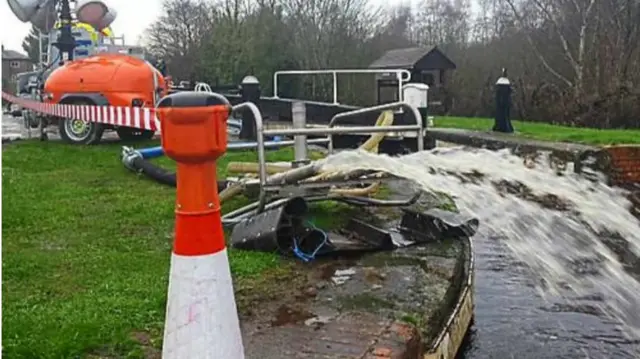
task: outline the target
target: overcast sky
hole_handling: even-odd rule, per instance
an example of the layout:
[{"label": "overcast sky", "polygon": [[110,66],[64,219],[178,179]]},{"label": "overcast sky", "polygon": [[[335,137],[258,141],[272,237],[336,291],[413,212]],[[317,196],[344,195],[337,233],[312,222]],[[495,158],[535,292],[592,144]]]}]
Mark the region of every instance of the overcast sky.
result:
[{"label": "overcast sky", "polygon": [[[117,10],[118,15],[112,26],[112,28],[117,36],[124,34],[127,44],[136,44],[147,27],[160,15],[162,0],[103,0],[110,6]],[[6,0],[0,0],[0,40],[6,48],[22,52],[21,44],[23,39],[28,33],[30,28],[30,24],[20,22],[13,14],[9,8]],[[405,4],[415,2],[415,0],[373,0],[373,2],[383,5],[390,6],[403,3]]]},{"label": "overcast sky", "polygon": [[[117,36],[124,34],[127,44],[135,44],[140,36],[149,25],[160,15],[162,0],[104,0],[105,3],[116,9],[118,15],[112,26],[113,29]],[[6,48],[23,52],[21,45],[23,39],[28,33],[30,28],[30,24],[20,22],[13,14],[9,8],[6,0],[0,0],[0,40]]]}]

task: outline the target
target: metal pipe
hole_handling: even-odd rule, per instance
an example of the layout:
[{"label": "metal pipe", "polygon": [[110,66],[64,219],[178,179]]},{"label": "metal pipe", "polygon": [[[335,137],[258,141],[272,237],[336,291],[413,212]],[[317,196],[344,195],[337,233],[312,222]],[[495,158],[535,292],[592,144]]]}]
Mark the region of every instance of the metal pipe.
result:
[{"label": "metal pipe", "polygon": [[337,72],[333,72],[332,76],[333,78],[333,103],[337,105],[338,103],[338,91],[337,76]]},{"label": "metal pipe", "polygon": [[273,76],[273,98],[278,99],[278,76],[279,72],[276,71]]},{"label": "metal pipe", "polygon": [[364,126],[342,127],[311,128],[297,129],[276,129],[264,131],[264,135],[283,135],[287,136],[302,135],[318,135],[325,134],[329,135],[334,134],[365,134],[385,132],[389,132],[416,131],[421,129],[422,125],[400,125],[398,126]]},{"label": "metal pipe", "polygon": [[401,77],[402,76],[398,73],[396,73],[396,79],[398,83],[398,101],[400,102],[404,101],[403,90],[402,92],[403,87],[403,83]]},{"label": "metal pipe", "polygon": [[[229,142],[227,150],[238,150],[257,149],[257,142]],[[295,140],[282,140],[280,141],[268,141],[264,143],[265,148],[276,148],[295,145]],[[329,144],[329,138],[318,138],[314,139],[306,139],[306,145],[315,144]]]},{"label": "metal pipe", "polygon": [[[383,207],[409,206],[415,203],[420,197],[422,193],[418,192],[410,198],[406,200],[382,200],[365,197],[347,196],[338,194],[320,195],[303,197],[307,203],[325,201],[333,201],[342,202],[357,206],[367,206],[369,205]],[[259,202],[253,202],[244,207],[238,209],[222,216],[223,225],[234,225],[244,219],[255,213],[255,209],[259,206]],[[288,202],[291,198],[283,198],[270,203],[264,206],[264,210],[272,209],[283,205]]]},{"label": "metal pipe", "polygon": [[389,73],[400,73],[404,75],[401,79],[402,81],[406,81],[410,80],[411,76],[410,72],[408,70],[400,69],[325,69],[323,70],[288,70],[276,71],[273,75],[294,75],[317,74],[334,74],[332,73],[341,74],[366,74]]},{"label": "metal pipe", "polygon": [[[228,151],[239,150],[249,150],[257,148],[257,142],[229,142],[227,148]],[[152,147],[138,150],[146,160],[147,159],[163,156],[164,154],[161,146]],[[295,145],[293,140],[286,140],[284,141],[269,141],[264,143],[265,148],[276,148]],[[307,144],[326,144],[329,142],[328,138],[318,138],[316,139],[311,139],[307,140]]]},{"label": "metal pipe", "polygon": [[[306,128],[306,107],[304,102],[294,102],[292,105],[292,124],[294,129],[302,129]],[[304,163],[308,159],[307,148],[307,137],[304,135],[296,135],[294,138],[294,163]]]},{"label": "metal pipe", "polygon": [[[399,108],[404,108],[411,111],[416,121],[416,125],[386,126],[373,127],[376,129],[384,129],[382,130],[377,130],[374,132],[395,132],[405,130],[417,132],[417,147],[418,151],[424,150],[424,134],[423,123],[419,111],[413,106],[405,102],[396,102],[387,104],[386,104],[344,112],[334,115],[328,126],[329,129],[336,129],[335,124],[341,119],[349,117],[352,117],[364,114]],[[329,139],[328,151],[331,155],[334,149],[333,142],[333,138],[332,134],[336,134],[341,132],[327,132]],[[361,127],[342,127],[348,129]]]},{"label": "metal pipe", "polygon": [[232,111],[234,112],[245,109],[249,109],[252,113],[255,122],[257,137],[257,147],[259,167],[259,175],[261,190],[259,196],[259,201],[258,212],[262,212],[266,198],[266,192],[262,189],[266,183],[267,174],[265,160],[264,132],[263,119],[259,109],[256,105],[250,102],[245,102],[232,107]]}]

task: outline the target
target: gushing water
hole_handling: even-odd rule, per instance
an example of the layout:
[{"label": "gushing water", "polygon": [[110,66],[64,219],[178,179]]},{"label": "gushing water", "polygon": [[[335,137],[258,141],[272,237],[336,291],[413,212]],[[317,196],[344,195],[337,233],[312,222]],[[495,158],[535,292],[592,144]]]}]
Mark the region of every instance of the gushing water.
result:
[{"label": "gushing water", "polygon": [[501,238],[519,261],[525,263],[540,280],[540,293],[563,297],[569,302],[587,298],[601,298],[599,306],[596,310],[617,320],[632,341],[640,338],[640,224],[630,211],[632,204],[627,198],[627,191],[585,178],[572,172],[571,163],[563,173],[549,165],[551,157],[547,154],[525,160],[506,151],[469,150],[458,148],[447,148],[415,153],[400,157],[393,157],[353,151],[339,153],[324,160],[323,167],[328,170],[352,170],[356,168],[384,171],[413,181],[426,190],[446,193],[453,196],[461,212],[471,214],[480,219],[481,226],[476,236],[487,238]]}]

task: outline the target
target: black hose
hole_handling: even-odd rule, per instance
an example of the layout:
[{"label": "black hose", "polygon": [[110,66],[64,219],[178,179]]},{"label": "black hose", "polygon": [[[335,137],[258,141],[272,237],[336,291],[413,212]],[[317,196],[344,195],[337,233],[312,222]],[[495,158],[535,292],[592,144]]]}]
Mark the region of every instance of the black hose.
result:
[{"label": "black hose", "polygon": [[[176,187],[177,176],[175,172],[171,172],[148,161],[140,157],[137,157],[132,160],[131,164],[134,170],[144,174],[148,177],[162,184],[171,186]],[[222,191],[227,187],[228,183],[227,181],[217,181],[218,188],[218,192]]]}]

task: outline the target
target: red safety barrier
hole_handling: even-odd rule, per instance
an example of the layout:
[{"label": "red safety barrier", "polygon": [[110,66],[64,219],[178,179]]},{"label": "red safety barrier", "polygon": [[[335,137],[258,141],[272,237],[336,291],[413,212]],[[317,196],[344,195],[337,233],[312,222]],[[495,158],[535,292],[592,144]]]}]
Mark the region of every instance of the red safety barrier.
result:
[{"label": "red safety barrier", "polygon": [[88,122],[93,122],[156,131],[160,131],[160,122],[156,115],[156,108],[132,107],[108,106],[82,105],[62,104],[50,104],[26,99],[18,97],[2,92],[2,98],[8,101],[19,105],[24,108],[40,113],[63,118],[78,119]]}]

